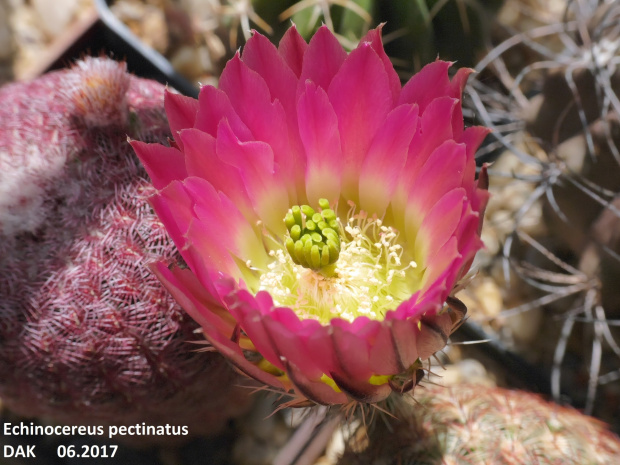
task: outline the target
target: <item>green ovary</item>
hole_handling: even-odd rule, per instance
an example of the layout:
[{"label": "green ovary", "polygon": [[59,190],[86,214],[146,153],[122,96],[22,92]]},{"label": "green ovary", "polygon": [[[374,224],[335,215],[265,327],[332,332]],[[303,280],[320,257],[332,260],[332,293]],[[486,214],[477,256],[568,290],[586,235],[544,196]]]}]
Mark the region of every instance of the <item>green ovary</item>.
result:
[{"label": "green ovary", "polygon": [[[289,211],[284,220],[290,235],[285,242],[285,247],[269,251],[273,260],[260,278],[259,289],[268,291],[274,300],[275,305],[288,307],[294,310],[300,318],[315,319],[324,324],[337,317],[351,321],[360,316],[382,321],[387,310],[392,310],[418,290],[422,272],[414,261],[403,263],[406,253],[398,242],[399,233],[393,228],[383,225],[381,220],[375,218],[369,219],[363,211],[354,215],[354,207],[350,210],[344,226],[336,216],[326,200],[322,199],[319,203],[322,211],[318,213],[308,206],[294,207]],[[312,241],[319,256],[305,253],[307,241]],[[317,226],[315,230],[308,231],[309,218],[312,222],[310,228]],[[312,236],[304,241],[304,235]],[[304,252],[297,252],[301,246]],[[320,241],[323,247],[318,247]]]}]

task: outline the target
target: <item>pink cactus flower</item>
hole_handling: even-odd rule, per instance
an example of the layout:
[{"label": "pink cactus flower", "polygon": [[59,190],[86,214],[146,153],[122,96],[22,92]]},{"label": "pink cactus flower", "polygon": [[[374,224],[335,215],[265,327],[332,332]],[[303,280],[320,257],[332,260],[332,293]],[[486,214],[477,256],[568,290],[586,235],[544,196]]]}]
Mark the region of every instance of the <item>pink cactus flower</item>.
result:
[{"label": "pink cactus flower", "polygon": [[179,249],[187,266],[153,265],[155,273],[180,304],[201,325],[206,339],[246,375],[293,395],[292,405],[306,405],[308,400],[325,405],[381,401],[393,392],[412,389],[424,374],[422,362],[442,348],[464,311],[450,295],[456,282],[464,275],[481,244],[479,231],[487,198],[485,173],[476,182],[474,153],[488,131],[480,127],[464,128],[460,99],[470,69],[460,69],[450,81],[448,76],[449,62],[437,61],[426,66],[403,87],[383,48],[380,28],[370,31],[348,55],[325,26],[306,44],[293,25],[277,48],[257,32],[225,67],[218,88],[203,86],[197,101],[168,92],[164,101],[175,140],[171,147],[132,141],[158,192],[150,201]]}]

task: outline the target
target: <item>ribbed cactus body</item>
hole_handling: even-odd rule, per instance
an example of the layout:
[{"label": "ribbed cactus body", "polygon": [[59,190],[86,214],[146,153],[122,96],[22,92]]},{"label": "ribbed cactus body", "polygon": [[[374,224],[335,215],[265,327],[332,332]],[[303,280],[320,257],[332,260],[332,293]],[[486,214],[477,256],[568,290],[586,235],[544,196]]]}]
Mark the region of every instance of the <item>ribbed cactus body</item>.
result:
[{"label": "ribbed cactus body", "polygon": [[246,398],[233,387],[235,376],[217,354],[196,352],[190,341],[202,338],[194,333],[196,327],[149,271],[148,263],[164,258],[177,259],[177,252],[145,199],[151,188],[127,141],[127,135],[147,141],[164,141],[168,135],[168,126],[163,109],[163,85],[128,75],[123,64],[97,57],[80,62],[71,69],[49,74],[29,83],[12,84],[0,89],[0,308],[0,396],[10,408],[24,415],[44,415],[69,423],[128,424],[143,421],[153,424],[172,422],[188,426],[192,434],[218,430],[225,421],[248,404]]},{"label": "ribbed cactus body", "polygon": [[620,456],[620,441],[606,429],[603,424],[572,409],[559,406],[530,393],[476,385],[458,385],[447,387],[429,385],[416,390],[416,404],[399,413],[399,418],[376,422],[369,434],[369,444],[356,452],[346,451],[337,465],[454,465],[459,464],[528,465],[596,465],[615,464]]}]

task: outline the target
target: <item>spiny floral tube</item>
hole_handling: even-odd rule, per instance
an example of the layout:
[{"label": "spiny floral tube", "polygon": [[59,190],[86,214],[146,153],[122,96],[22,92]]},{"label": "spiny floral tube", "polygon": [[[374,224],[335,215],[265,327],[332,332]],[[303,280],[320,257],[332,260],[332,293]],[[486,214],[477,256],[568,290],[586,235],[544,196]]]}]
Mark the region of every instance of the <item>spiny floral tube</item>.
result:
[{"label": "spiny floral tube", "polygon": [[[306,44],[293,25],[277,48],[257,32],[225,67],[218,88],[202,86],[198,101],[167,92],[165,104],[174,138],[172,146],[131,142],[159,192],[150,201],[181,253],[188,267],[155,264],[153,269],[173,296],[202,327],[206,339],[245,374],[295,396],[291,404],[343,404],[351,401],[378,402],[394,391],[410,390],[423,375],[422,362],[444,346],[451,331],[464,312],[449,295],[481,246],[479,231],[487,198],[485,170],[476,183],[474,153],[488,131],[478,126],[464,130],[460,98],[470,69],[460,69],[450,81],[448,74],[449,63],[440,61],[429,64],[401,88],[400,81],[383,49],[380,28],[370,31],[349,55],[325,26]],[[447,299],[456,310],[443,310]]]}]

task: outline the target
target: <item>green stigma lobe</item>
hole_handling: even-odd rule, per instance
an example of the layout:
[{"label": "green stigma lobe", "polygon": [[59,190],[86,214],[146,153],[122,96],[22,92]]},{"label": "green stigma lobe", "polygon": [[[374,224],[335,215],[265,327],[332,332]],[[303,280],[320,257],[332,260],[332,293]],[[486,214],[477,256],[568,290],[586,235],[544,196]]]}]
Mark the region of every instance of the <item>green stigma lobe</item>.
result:
[{"label": "green stigma lobe", "polygon": [[285,246],[294,263],[313,270],[320,270],[334,264],[338,259],[340,251],[340,237],[338,232],[339,226],[335,212],[331,209],[327,199],[319,199],[319,206],[321,211],[317,212],[309,205],[293,206],[283,219],[290,236],[285,239]]}]

